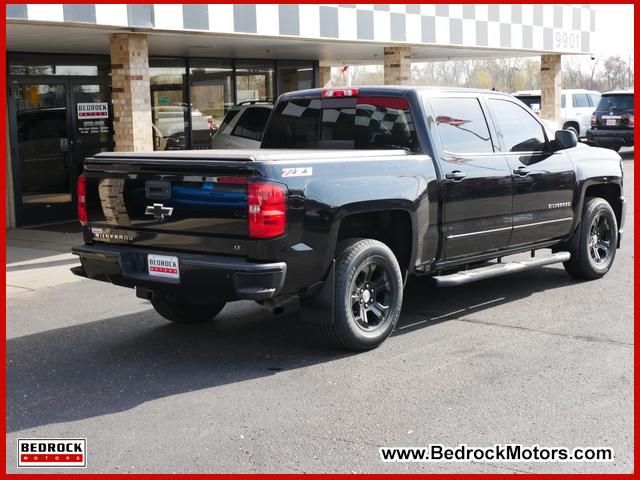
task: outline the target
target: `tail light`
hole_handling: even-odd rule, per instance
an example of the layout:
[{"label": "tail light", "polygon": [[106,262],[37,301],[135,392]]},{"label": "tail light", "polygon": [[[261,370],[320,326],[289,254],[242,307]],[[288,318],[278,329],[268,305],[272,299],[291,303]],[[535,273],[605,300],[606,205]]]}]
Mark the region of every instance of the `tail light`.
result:
[{"label": "tail light", "polygon": [[77,212],[79,221],[82,225],[86,225],[88,222],[88,218],[86,200],[86,177],[80,175],[77,180]]},{"label": "tail light", "polygon": [[592,115],[591,118],[591,126],[594,127],[597,125],[597,119],[596,115]]},{"label": "tail light", "polygon": [[248,183],[248,218],[249,236],[252,238],[271,238],[284,234],[286,230],[286,210],[287,190],[285,186],[279,184],[262,182]]},{"label": "tail light", "polygon": [[629,114],[628,117],[628,125],[630,126],[634,126],[634,114]]}]

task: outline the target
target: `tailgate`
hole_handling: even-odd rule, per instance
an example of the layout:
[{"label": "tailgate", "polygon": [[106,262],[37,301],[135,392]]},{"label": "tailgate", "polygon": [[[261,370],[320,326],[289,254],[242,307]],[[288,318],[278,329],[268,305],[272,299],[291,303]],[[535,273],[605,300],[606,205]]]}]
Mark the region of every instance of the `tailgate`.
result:
[{"label": "tailgate", "polygon": [[215,159],[159,154],[99,155],[85,161],[86,193],[90,235],[93,241],[164,248],[213,252],[239,255],[245,250],[243,241],[248,237],[247,212],[247,180],[258,175],[250,155],[231,155],[228,159],[218,154]]}]

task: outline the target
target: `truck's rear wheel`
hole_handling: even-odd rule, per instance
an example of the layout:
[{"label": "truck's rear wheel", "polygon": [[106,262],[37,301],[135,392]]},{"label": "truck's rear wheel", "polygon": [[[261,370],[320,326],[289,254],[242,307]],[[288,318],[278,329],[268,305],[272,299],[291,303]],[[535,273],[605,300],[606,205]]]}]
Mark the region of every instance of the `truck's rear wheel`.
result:
[{"label": "truck's rear wheel", "polygon": [[592,280],[604,276],[612,266],[615,256],[618,240],[618,233],[616,217],[611,207],[607,201],[601,198],[592,198],[585,203],[579,228],[576,233],[578,237],[574,248],[570,251],[571,259],[563,264],[566,270],[574,278]]},{"label": "truck's rear wheel", "polygon": [[340,243],[336,259],[335,310],[333,325],[323,327],[327,337],[335,346],[355,351],[362,351],[377,347],[389,336],[396,324],[401,312],[403,288],[402,273],[395,255],[386,245],[378,241],[369,239],[353,239]]},{"label": "truck's rear wheel", "polygon": [[176,323],[189,324],[200,323],[211,320],[224,308],[225,303],[221,302],[206,304],[193,304],[183,303],[173,300],[161,295],[155,295],[151,301],[156,312],[166,319]]}]

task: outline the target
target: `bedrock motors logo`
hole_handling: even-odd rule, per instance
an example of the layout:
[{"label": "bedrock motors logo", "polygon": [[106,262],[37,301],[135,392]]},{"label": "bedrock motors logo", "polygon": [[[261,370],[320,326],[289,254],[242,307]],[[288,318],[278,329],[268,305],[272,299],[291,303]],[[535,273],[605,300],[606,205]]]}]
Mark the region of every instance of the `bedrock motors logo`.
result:
[{"label": "bedrock motors logo", "polygon": [[86,439],[18,439],[18,466],[23,468],[44,467],[56,467],[60,468],[75,467],[86,467],[87,463]]}]

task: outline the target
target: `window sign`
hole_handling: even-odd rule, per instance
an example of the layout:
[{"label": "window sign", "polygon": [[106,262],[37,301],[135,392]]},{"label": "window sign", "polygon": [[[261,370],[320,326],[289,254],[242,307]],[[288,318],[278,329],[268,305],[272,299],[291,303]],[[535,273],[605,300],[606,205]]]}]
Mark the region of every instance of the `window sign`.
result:
[{"label": "window sign", "polygon": [[108,102],[93,102],[91,103],[77,103],[78,126],[77,127],[78,133],[82,135],[87,135],[109,133],[110,129],[108,124],[109,114]]},{"label": "window sign", "polygon": [[98,102],[94,103],[78,103],[77,105],[78,119],[82,120],[89,119],[105,119],[109,117],[108,104],[107,102]]}]

